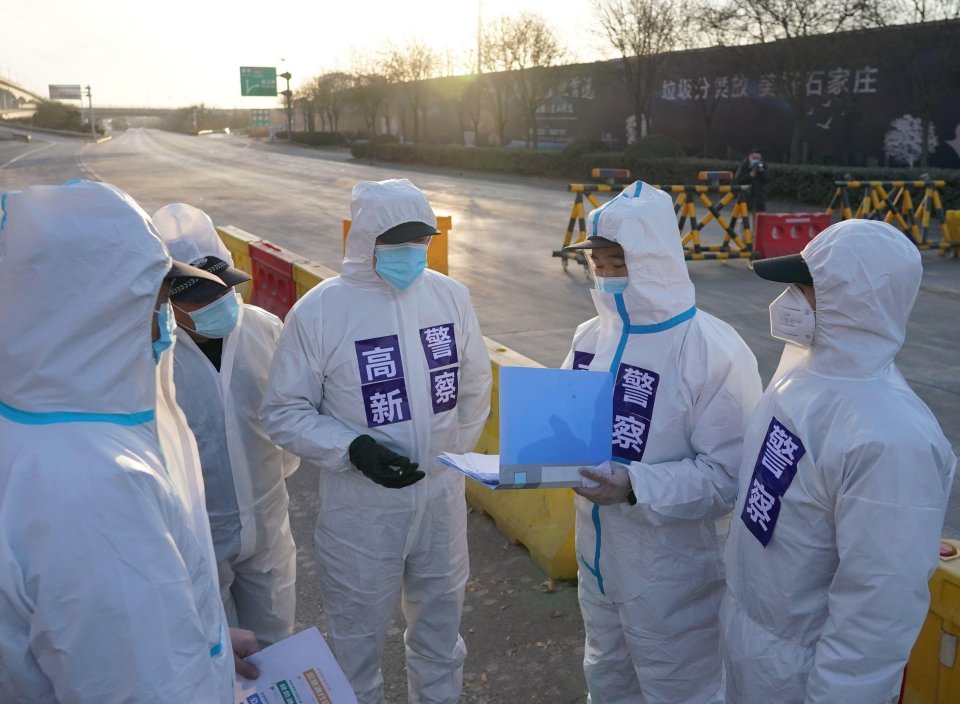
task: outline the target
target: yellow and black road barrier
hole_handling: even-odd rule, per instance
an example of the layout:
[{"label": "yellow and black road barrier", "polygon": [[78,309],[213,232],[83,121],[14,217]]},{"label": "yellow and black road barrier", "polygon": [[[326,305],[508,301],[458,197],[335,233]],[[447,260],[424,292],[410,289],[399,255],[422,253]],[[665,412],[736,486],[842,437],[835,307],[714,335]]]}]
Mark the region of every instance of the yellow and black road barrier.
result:
[{"label": "yellow and black road barrier", "polygon": [[[709,185],[689,184],[652,186],[672,194],[686,260],[722,260],[752,257],[753,243],[747,198],[750,186],[741,185],[720,185],[715,182]],[[553,251],[553,256],[560,257],[565,270],[570,259],[586,264],[583,255],[576,252],[566,253],[563,248],[586,239],[586,217],[585,200],[598,209],[601,204],[596,194],[603,193],[617,194],[623,190],[623,185],[597,184],[569,184],[568,188],[575,196],[561,250]],[[703,228],[715,221],[724,230],[724,239],[720,245],[705,245],[701,236]],[[698,205],[706,209],[702,219],[698,219]],[[723,210],[732,202],[733,206],[728,216],[723,215]]]},{"label": "yellow and black road barrier", "polygon": [[[835,181],[836,190],[826,213],[832,213],[839,209],[841,219],[858,218],[880,220],[894,225],[910,238],[920,250],[939,249],[941,256],[951,252],[956,256],[960,243],[952,241],[941,197],[940,191],[947,183],[942,180],[914,180],[910,181]],[[938,242],[930,239],[932,218],[936,218],[941,235]]]}]

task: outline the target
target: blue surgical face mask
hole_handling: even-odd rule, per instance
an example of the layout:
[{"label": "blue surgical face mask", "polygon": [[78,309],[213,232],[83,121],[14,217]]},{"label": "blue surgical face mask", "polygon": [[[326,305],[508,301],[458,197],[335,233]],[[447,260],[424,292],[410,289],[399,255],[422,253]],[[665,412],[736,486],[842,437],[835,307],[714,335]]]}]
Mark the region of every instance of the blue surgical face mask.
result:
[{"label": "blue surgical face mask", "polygon": [[240,307],[237,292],[231,291],[203,307],[191,312],[180,310],[187,313],[193,322],[195,332],[204,337],[212,339],[224,338],[235,329],[239,319]]},{"label": "blue surgical face mask", "polygon": [[597,290],[606,293],[621,293],[625,291],[628,285],[629,277],[625,276],[621,277],[608,277],[596,276],[596,284]]},{"label": "blue surgical face mask", "polygon": [[427,256],[427,244],[405,244],[395,245],[379,245],[374,248],[377,259],[375,269],[380,276],[397,290],[403,291],[413,284],[426,268]]},{"label": "blue surgical face mask", "polygon": [[152,342],[152,347],[155,363],[159,363],[160,355],[171,346],[173,341],[173,332],[176,326],[175,319],[171,307],[169,303],[162,303],[155,312],[157,316],[157,322],[159,329],[159,338]]}]

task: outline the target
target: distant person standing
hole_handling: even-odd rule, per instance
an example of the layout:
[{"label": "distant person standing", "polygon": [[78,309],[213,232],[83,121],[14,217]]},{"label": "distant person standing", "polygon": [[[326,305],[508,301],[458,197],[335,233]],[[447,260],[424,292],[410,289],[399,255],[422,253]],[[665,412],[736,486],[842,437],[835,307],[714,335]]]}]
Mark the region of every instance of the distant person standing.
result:
[{"label": "distant person standing", "polygon": [[735,174],[735,182],[740,185],[750,186],[750,191],[747,198],[748,205],[751,213],[764,212],[766,208],[766,190],[768,179],[767,166],[759,149],[754,148],[741,163]]}]

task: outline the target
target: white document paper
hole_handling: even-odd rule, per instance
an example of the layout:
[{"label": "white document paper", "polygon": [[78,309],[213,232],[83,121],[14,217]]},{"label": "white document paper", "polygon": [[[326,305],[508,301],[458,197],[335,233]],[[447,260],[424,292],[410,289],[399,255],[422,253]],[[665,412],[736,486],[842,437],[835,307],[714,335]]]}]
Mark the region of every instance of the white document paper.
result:
[{"label": "white document paper", "polygon": [[[435,458],[441,463],[491,488],[500,487],[500,456],[475,453],[458,454],[444,453]],[[580,475],[579,471],[585,465],[567,465],[563,466],[544,466],[541,470],[543,483],[559,485],[563,481],[567,486],[578,485],[585,487],[596,487],[600,485]],[[597,466],[589,466],[599,473],[612,474],[610,463],[606,461]],[[515,488],[511,485],[504,485],[508,488]]]},{"label": "white document paper", "polygon": [[316,626],[284,639],[244,659],[260,669],[260,677],[253,682],[236,676],[234,694],[235,704],[357,704],[356,698],[340,667]]},{"label": "white document paper", "polygon": [[499,477],[500,459],[499,455],[488,455],[477,453],[456,454],[452,453],[444,453],[435,458],[441,463],[457,471],[490,487],[496,487],[499,483]]}]

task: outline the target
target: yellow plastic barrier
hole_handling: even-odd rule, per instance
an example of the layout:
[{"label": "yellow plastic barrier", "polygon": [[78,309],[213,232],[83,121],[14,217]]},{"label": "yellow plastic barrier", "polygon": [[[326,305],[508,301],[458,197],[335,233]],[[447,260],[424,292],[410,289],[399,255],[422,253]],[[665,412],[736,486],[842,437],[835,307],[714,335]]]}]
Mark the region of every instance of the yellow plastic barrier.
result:
[{"label": "yellow plastic barrier", "polygon": [[[437,216],[437,228],[442,234],[431,237],[428,249],[428,268],[448,275],[448,237],[452,227],[452,216]],[[351,223],[351,219],[343,219],[343,246],[345,251],[347,237]]]},{"label": "yellow plastic barrier", "polygon": [[[493,517],[501,533],[513,541],[523,544],[528,550],[534,562],[553,579],[575,579],[578,572],[575,550],[575,518],[573,502],[573,492],[569,489],[536,489],[494,491],[472,481],[467,481],[467,494],[468,503]],[[543,366],[503,346],[493,340],[485,338],[492,366],[493,378],[490,416],[476,448],[477,453],[499,454],[499,369],[503,366]]]},{"label": "yellow plastic barrier", "polygon": [[[217,227],[217,232],[234,259],[234,266],[252,275],[253,268],[249,252],[249,243],[263,240],[234,226]],[[236,287],[245,302],[249,304],[252,291],[252,282],[247,282]]]},{"label": "yellow plastic barrier", "polygon": [[949,251],[955,258],[960,257],[960,210],[947,210],[945,216],[944,242],[941,243],[941,250],[944,255]]},{"label": "yellow plastic barrier", "polygon": [[294,263],[293,268],[293,277],[296,284],[296,294],[298,299],[307,291],[314,286],[325,280],[338,276],[338,272],[322,265],[307,261],[307,263]]},{"label": "yellow plastic barrier", "polygon": [[930,582],[931,601],[927,618],[921,630],[908,662],[903,700],[904,704],[954,704],[960,700],[960,663],[958,659],[958,643],[960,639],[960,559],[940,563]]}]

